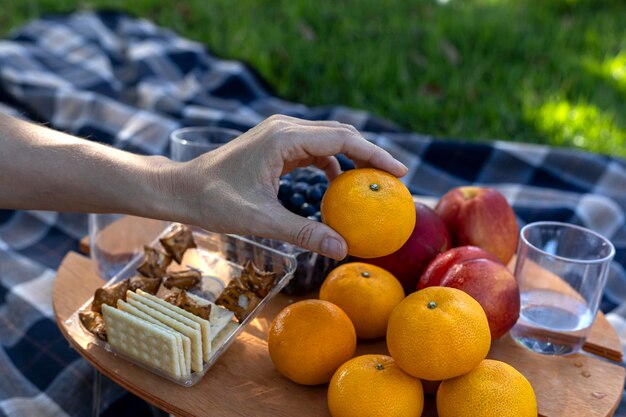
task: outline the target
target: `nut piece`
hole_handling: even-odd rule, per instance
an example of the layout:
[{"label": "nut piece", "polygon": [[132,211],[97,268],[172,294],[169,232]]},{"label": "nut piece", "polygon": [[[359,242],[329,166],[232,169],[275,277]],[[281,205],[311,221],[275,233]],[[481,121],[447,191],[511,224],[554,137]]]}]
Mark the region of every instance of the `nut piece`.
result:
[{"label": "nut piece", "polygon": [[144,246],[144,257],[143,262],[137,269],[138,272],[147,277],[154,278],[160,278],[164,276],[166,272],[166,269],[172,260],[171,256],[161,251],[148,246]]},{"label": "nut piece", "polygon": [[241,283],[236,279],[231,281],[218,298],[215,303],[224,307],[234,313],[238,321],[241,323],[260,302],[261,300],[254,292],[241,287]]},{"label": "nut piece", "polygon": [[128,289],[129,285],[128,279],[127,279],[114,285],[107,287],[100,288],[96,290],[92,304],[91,310],[98,313],[101,313],[101,308],[102,304],[107,304],[113,307],[117,307],[117,302],[120,298],[125,301],[126,293]]},{"label": "nut piece", "polygon": [[135,292],[138,288],[150,294],[155,295],[161,283],[161,278],[150,278],[143,276],[136,275],[130,278],[129,283],[129,290]]},{"label": "nut piece", "polygon": [[202,305],[198,303],[188,296],[186,291],[182,290],[178,298],[180,302],[179,308],[180,307],[189,312],[206,320],[209,320],[210,315],[211,311],[211,304]]},{"label": "nut piece", "polygon": [[107,341],[106,329],[106,325],[104,320],[101,314],[94,311],[89,311],[88,310],[79,312],[79,318],[84,327],[90,332],[92,333],[102,340]]},{"label": "nut piece", "polygon": [[163,247],[168,254],[173,257],[176,262],[180,265],[185,251],[190,248],[196,248],[197,246],[194,240],[190,228],[181,224],[175,224],[169,233],[161,238],[160,241]]},{"label": "nut piece", "polygon": [[248,261],[245,265],[240,276],[230,281],[225,289],[216,301],[216,304],[223,306],[234,313],[240,323],[243,321],[256,306],[260,303],[261,299],[268,295],[275,284],[276,278],[276,273],[272,272],[259,270],[252,262]]},{"label": "nut piece", "polygon": [[243,270],[239,279],[243,285],[243,287],[253,291],[258,297],[263,298],[268,295],[271,290],[274,286],[276,281],[276,273],[268,271],[261,271],[249,260],[245,265]]},{"label": "nut piece", "polygon": [[179,288],[174,287],[170,289],[166,288],[162,283],[155,295],[160,298],[169,303],[179,307],[180,306],[180,302],[179,295],[183,291]]},{"label": "nut piece", "polygon": [[169,289],[162,285],[159,289],[156,295],[160,298],[169,303],[204,319],[209,320],[211,310],[211,306],[209,303],[205,304],[201,304],[189,297],[188,296],[186,291],[176,287]]},{"label": "nut piece", "polygon": [[171,271],[167,273],[167,277],[164,279],[163,284],[166,288],[170,289],[174,287],[184,289],[188,289],[193,287],[197,285],[200,281],[201,277],[201,273],[199,271],[190,268],[185,270],[177,271]]}]

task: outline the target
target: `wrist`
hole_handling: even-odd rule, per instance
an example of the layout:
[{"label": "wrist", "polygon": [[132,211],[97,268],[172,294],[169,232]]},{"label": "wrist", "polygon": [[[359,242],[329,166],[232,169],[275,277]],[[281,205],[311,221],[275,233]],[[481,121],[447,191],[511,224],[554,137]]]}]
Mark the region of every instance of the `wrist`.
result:
[{"label": "wrist", "polygon": [[128,209],[140,216],[156,218],[166,220],[186,222],[187,220],[182,206],[180,197],[176,191],[180,188],[176,185],[179,181],[181,163],[173,161],[163,156],[140,156],[141,160],[138,164],[140,173],[142,180],[137,182],[140,189],[138,191],[139,195],[135,198],[131,198],[133,206]]}]

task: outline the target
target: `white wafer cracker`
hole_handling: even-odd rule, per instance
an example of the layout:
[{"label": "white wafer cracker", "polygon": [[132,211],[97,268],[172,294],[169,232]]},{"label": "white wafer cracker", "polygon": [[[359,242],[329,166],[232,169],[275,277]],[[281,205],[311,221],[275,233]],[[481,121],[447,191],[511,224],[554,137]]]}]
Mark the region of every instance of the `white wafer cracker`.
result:
[{"label": "white wafer cracker", "polygon": [[[168,332],[173,333],[177,340],[177,350],[179,357],[181,375],[185,378],[190,376],[190,343],[189,338],[163,324],[149,315],[134,307],[120,299],[117,303],[117,308],[160,327],[161,327]],[[186,343],[183,343],[183,338],[185,339]]]},{"label": "white wafer cracker", "polygon": [[158,310],[184,323],[188,323],[184,319],[196,323],[200,325],[202,336],[202,354],[204,362],[208,361],[211,354],[211,325],[209,321],[204,319],[165,301],[155,296],[137,289],[137,293],[145,300],[150,301],[155,304],[160,306],[163,310]]},{"label": "white wafer cracker", "polygon": [[105,304],[101,307],[107,330],[107,341],[113,349],[146,365],[160,370],[178,379],[181,379],[179,356],[176,350],[176,339],[174,335],[157,326],[114,307]]},{"label": "white wafer cracker", "polygon": [[234,322],[231,322],[226,324],[225,328],[212,340],[212,355],[223,345],[226,340],[238,327],[238,323]]},{"label": "white wafer cracker", "polygon": [[177,352],[178,350],[181,372],[184,379],[190,377],[191,371],[191,351],[190,347],[191,343],[188,337],[173,329],[144,312],[120,299],[117,303],[117,308],[122,311],[126,312],[151,323],[163,328],[177,337]]},{"label": "white wafer cracker", "polygon": [[199,305],[211,305],[211,311],[209,316],[210,328],[210,337],[212,346],[216,346],[215,339],[218,335],[232,320],[234,313],[210,301],[204,299],[188,292],[187,296]]},{"label": "white wafer cracker", "polygon": [[127,302],[131,305],[148,314],[154,318],[181,333],[189,338],[191,343],[191,367],[192,371],[200,372],[203,368],[203,351],[200,325],[183,317],[171,317],[174,315],[168,310],[156,303],[131,291],[127,291]]}]

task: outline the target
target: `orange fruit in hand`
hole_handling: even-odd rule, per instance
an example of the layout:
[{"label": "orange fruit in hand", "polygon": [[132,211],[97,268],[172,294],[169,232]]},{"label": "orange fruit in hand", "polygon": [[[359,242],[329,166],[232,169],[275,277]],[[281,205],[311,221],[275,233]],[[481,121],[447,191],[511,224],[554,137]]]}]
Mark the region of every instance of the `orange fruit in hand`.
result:
[{"label": "orange fruit in hand", "polygon": [[355,328],[357,337],[365,339],[380,337],[385,335],[389,317],[394,307],[404,299],[404,290],[399,281],[390,273],[382,268],[364,263],[356,262],[341,265],[330,272],[321,286],[319,298],[333,303],[340,307],[350,318]]},{"label": "orange fruit in hand", "polygon": [[433,381],[448,379],[467,373],[479,364],[488,354],[491,342],[489,326],[486,315],[480,304],[465,292],[454,288],[444,287],[429,287],[409,295],[393,310],[389,320],[387,332],[387,346],[391,355],[403,370],[413,376],[423,379]]},{"label": "orange fruit in hand", "polygon": [[345,313],[337,306],[329,302],[321,300],[304,300],[285,307],[274,319],[269,329],[268,342],[269,354],[274,364],[280,373],[295,382],[305,385],[315,385],[329,382],[337,368],[353,356],[356,348],[356,336],[353,324]]},{"label": "orange fruit in hand", "polygon": [[333,180],[324,195],[321,205],[322,221],[340,234],[347,242],[349,254],[361,258],[374,258],[388,255],[400,249],[410,236],[413,231],[416,219],[415,206],[409,190],[394,176],[386,172],[371,168],[365,168],[346,171]]},{"label": "orange fruit in hand", "polygon": [[378,355],[371,354],[356,357],[343,364],[334,375],[329,385],[328,394],[328,404],[332,417],[385,417],[389,416],[418,417],[422,414],[424,401],[422,387],[420,380],[409,375],[402,371],[391,357],[384,355]]},{"label": "orange fruit in hand", "polygon": [[462,417],[471,415],[489,417],[536,417],[538,413],[536,399],[532,386],[526,378],[514,368],[506,363],[494,360],[485,360],[467,374],[449,380],[443,381],[438,389],[436,402],[439,417]]}]

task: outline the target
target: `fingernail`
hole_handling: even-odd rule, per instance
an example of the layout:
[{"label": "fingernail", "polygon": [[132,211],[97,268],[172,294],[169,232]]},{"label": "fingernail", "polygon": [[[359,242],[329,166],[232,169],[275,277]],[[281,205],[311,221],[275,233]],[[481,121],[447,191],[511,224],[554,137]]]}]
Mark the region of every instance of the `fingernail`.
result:
[{"label": "fingernail", "polygon": [[397,160],[395,161],[397,166],[401,169],[405,171],[408,171],[408,167],[401,162]]},{"label": "fingernail", "polygon": [[322,243],[321,249],[324,255],[337,259],[343,258],[344,255],[343,250],[343,246],[341,242],[335,238],[331,237],[326,237]]}]

